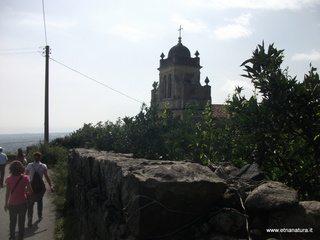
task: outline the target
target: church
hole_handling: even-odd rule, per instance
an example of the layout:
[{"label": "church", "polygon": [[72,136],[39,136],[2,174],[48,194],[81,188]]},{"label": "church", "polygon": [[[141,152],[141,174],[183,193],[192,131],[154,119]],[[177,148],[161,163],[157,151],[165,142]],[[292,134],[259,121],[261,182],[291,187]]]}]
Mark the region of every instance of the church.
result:
[{"label": "church", "polygon": [[203,111],[209,100],[211,105],[212,117],[218,119],[223,118],[227,118],[227,114],[225,111],[225,105],[222,104],[211,104],[211,86],[209,84],[209,79],[207,76],[204,81],[205,85],[202,86],[200,82],[200,70],[202,67],[200,64],[199,52],[196,51],[193,58],[188,48],[182,44],[181,35],[181,28],[180,26],[179,33],[178,43],[169,50],[167,58],[162,52],[160,57],[159,76],[159,83],[156,89],[152,90],[152,98],[155,98],[159,106],[159,111],[162,112],[167,107],[171,109],[174,114],[181,114],[187,108],[191,106],[195,108],[199,111]]}]

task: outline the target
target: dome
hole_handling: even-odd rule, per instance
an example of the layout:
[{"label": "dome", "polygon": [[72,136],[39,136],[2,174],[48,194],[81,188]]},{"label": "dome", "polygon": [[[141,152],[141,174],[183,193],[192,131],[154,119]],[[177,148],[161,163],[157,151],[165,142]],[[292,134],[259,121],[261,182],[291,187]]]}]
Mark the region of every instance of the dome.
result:
[{"label": "dome", "polygon": [[191,56],[189,49],[182,44],[181,42],[181,38],[179,38],[179,40],[178,44],[174,46],[170,49],[168,54],[168,58],[172,58],[173,56],[186,57],[190,58]]}]

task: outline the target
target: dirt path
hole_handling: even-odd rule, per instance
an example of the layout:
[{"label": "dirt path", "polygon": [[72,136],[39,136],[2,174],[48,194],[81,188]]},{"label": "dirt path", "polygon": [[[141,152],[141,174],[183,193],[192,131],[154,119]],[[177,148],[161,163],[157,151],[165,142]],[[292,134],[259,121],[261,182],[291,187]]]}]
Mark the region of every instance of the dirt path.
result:
[{"label": "dirt path", "polygon": [[[43,220],[37,220],[37,216],[36,203],[34,209],[34,220],[32,229],[27,227],[27,219],[26,222],[25,234],[24,239],[27,240],[54,240],[54,230],[56,215],[55,207],[52,203],[53,195],[48,189],[44,195],[43,202],[44,207],[43,212]],[[9,213],[4,211],[5,191],[5,187],[1,188],[0,189],[0,239],[3,240],[9,239]],[[9,163],[6,168],[6,178],[9,174]],[[16,234],[18,231],[18,226],[16,226]],[[47,182],[46,184],[47,189],[49,188]]]}]

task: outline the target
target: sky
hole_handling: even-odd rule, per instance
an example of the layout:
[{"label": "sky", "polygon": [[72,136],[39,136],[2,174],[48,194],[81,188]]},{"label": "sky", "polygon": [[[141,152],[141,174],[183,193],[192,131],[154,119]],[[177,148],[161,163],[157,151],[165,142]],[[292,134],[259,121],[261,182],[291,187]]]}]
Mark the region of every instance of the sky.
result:
[{"label": "sky", "polygon": [[252,51],[264,41],[266,46],[273,43],[277,49],[284,49],[283,69],[289,67],[289,74],[301,81],[310,68],[310,64],[315,67],[320,68],[320,0],[142,0],[53,0],[1,0],[0,5],[0,134],[27,133],[40,133],[44,131],[45,67],[44,46],[49,45],[51,50],[49,65],[49,132],[72,132],[89,123],[95,124],[108,121],[114,122],[119,118],[135,116],[140,110],[143,103],[150,105],[152,85],[154,81],[159,81],[159,64],[161,52],[167,56],[170,48],[178,43],[179,27],[183,28],[181,32],[182,44],[188,48],[192,54],[199,52],[201,71],[200,81],[203,86],[206,77],[210,79],[212,103],[223,104],[234,92],[235,86],[242,86],[248,98],[254,93],[250,80],[240,76],[245,73],[240,64],[252,56]]}]

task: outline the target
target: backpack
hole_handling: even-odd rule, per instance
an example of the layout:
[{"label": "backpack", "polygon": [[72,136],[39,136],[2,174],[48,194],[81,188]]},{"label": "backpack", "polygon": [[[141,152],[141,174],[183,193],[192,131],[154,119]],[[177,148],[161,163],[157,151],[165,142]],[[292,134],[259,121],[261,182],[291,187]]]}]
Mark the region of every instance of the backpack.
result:
[{"label": "backpack", "polygon": [[[40,193],[43,189],[43,181],[39,173],[38,172],[40,168],[42,165],[41,163],[37,171],[36,170],[33,176],[33,178],[31,184],[33,191],[33,193]],[[32,165],[34,169],[35,170],[34,165]]]}]

